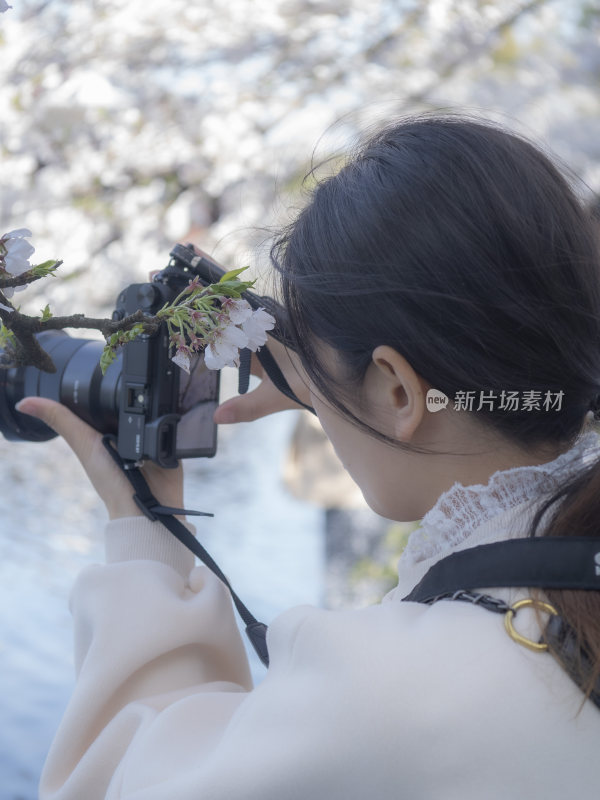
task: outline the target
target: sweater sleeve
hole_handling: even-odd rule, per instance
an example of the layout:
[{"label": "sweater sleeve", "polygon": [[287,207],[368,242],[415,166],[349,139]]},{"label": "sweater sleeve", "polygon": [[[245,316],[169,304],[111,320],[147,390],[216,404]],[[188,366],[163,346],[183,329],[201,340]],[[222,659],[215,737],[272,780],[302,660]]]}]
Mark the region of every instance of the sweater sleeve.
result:
[{"label": "sweater sleeve", "polygon": [[[109,525],[108,564],[88,567],[76,581],[71,602],[75,628],[77,683],[43,770],[40,800],[347,800],[450,797],[463,800],[543,797],[552,800],[573,796],[592,800],[600,717],[594,707],[576,715],[580,691],[548,660],[517,645],[505,634],[502,618],[465,603],[439,603],[432,606],[392,601],[358,610],[332,612],[301,605],[280,615],[268,629],[270,665],[262,684],[253,689],[228,590],[207,568],[191,564],[177,546],[161,541],[163,526],[140,518]],[[498,783],[498,764],[510,766]]]},{"label": "sweater sleeve", "polygon": [[[213,800],[278,800],[365,797],[373,790],[373,775],[379,773],[377,757],[365,775],[361,764],[373,741],[377,741],[386,712],[367,702],[374,688],[364,661],[346,658],[353,637],[337,614],[302,605],[281,615],[269,629],[270,666],[264,681],[253,690],[248,664],[227,588],[206,568],[188,563],[187,556],[167,539],[161,525],[139,517],[109,524],[107,548],[109,564],[88,566],[77,579],[70,599],[74,622],[77,678],[75,688],[48,756],[40,785],[41,800],[152,800],[209,798]],[[351,693],[356,696],[361,719],[358,734],[356,701],[350,702]],[[384,763],[396,764],[384,750]]]},{"label": "sweater sleeve", "polygon": [[[160,714],[196,692],[217,692],[223,699],[223,704],[212,712],[206,726],[218,728],[240,695],[252,688],[248,664],[227,588],[204,567],[194,567],[194,556],[159,523],[153,523],[142,516],[109,522],[106,534],[107,565],[92,565],[81,572],[72,591],[70,605],[73,613],[76,680],[75,688],[46,761],[40,785],[41,798],[81,798],[128,797],[110,783],[130,747],[146,731],[152,731]],[[186,739],[185,727],[170,734]]]}]

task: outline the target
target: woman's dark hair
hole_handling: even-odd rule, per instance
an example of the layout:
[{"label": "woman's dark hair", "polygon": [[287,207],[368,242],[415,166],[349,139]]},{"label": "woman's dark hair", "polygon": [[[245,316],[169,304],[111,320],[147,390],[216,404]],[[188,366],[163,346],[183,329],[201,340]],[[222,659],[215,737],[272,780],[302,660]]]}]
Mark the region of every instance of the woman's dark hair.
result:
[{"label": "woman's dark hair", "polygon": [[[376,346],[389,344],[404,356],[419,376],[452,399],[461,391],[485,392],[498,400],[472,416],[524,450],[551,445],[566,451],[582,432],[591,399],[600,392],[600,253],[593,218],[551,160],[525,139],[485,121],[450,115],[409,118],[385,127],[360,148],[335,175],[319,181],[302,213],[275,241],[270,255],[280,275],[282,298],[289,314],[293,343],[310,378],[321,395],[347,417],[379,438],[387,438],[361,420],[354,397]],[[544,535],[600,535],[600,464],[596,462],[577,473],[544,507],[563,500],[544,530]],[[575,631],[592,660],[594,670],[585,676],[588,690],[600,671],[600,593],[580,591],[546,593]],[[318,341],[324,341],[335,349],[346,376],[336,382],[319,359]],[[501,393],[509,391],[539,399],[539,408],[500,408]],[[535,536],[542,513],[532,523],[530,534]],[[395,443],[409,450],[417,449],[406,443]]]}]

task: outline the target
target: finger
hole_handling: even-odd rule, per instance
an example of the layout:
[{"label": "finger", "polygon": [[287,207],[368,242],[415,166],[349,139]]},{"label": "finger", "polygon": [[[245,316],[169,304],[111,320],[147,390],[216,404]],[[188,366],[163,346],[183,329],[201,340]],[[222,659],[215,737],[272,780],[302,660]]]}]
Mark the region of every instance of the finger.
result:
[{"label": "finger", "polygon": [[213,263],[224,268],[221,264],[214,259],[211,255],[195,244],[192,244],[195,253],[209,260]]},{"label": "finger", "polygon": [[63,437],[77,456],[83,463],[91,448],[96,444],[96,439],[100,436],[97,432],[62,404],[46,398],[32,396],[24,398],[14,407],[20,412],[38,418]]},{"label": "finger", "polygon": [[218,424],[227,424],[241,422],[249,422],[282,410],[299,408],[298,404],[294,402],[273,387],[266,383],[262,383],[250,393],[232,398],[219,406],[214,413],[214,421]]},{"label": "finger", "polygon": [[250,374],[262,378],[264,375],[264,369],[261,364],[255,352],[252,352],[250,364]]}]

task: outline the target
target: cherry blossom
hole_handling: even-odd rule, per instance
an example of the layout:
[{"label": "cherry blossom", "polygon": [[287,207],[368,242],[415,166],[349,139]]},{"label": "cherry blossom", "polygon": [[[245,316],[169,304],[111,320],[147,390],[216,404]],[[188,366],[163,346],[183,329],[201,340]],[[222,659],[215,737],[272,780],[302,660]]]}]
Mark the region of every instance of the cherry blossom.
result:
[{"label": "cherry blossom", "polygon": [[223,302],[222,307],[224,311],[226,311],[232,323],[239,325],[243,323],[251,317],[252,313],[252,308],[246,300],[242,299],[236,300],[232,299],[228,299]]},{"label": "cherry blossom", "polygon": [[[29,270],[31,266],[29,259],[36,249],[25,239],[32,236],[32,232],[28,229],[24,228],[20,228],[9,232],[3,235],[0,239],[0,267],[8,274],[12,276],[17,276]],[[13,296],[14,291],[22,291],[26,286],[18,287],[4,287],[2,291],[5,297],[9,298]]]},{"label": "cherry blossom", "polygon": [[4,234],[0,241],[1,251],[4,269],[10,274],[16,276],[32,268],[28,260],[36,249],[25,239],[32,236],[31,231],[25,228],[21,228]]},{"label": "cherry blossom", "polygon": [[250,318],[245,321],[242,325],[242,329],[248,338],[248,342],[247,347],[254,352],[268,341],[266,331],[271,330],[275,325],[275,320],[273,316],[269,314],[261,307],[253,312]]},{"label": "cherry blossom", "polygon": [[179,347],[176,352],[176,354],[170,359],[182,369],[189,374],[190,372],[190,352],[189,348],[185,347]]},{"label": "cherry blossom", "polygon": [[[267,341],[266,331],[272,329],[275,324],[275,319],[262,308],[253,311],[248,303],[242,300],[224,302],[223,306],[229,317],[229,323],[217,329],[213,341],[208,344],[205,349],[205,363],[208,369],[220,369],[226,366],[239,366],[239,349],[247,348],[254,352]],[[243,320],[241,326],[234,324],[236,320]]]},{"label": "cherry blossom", "polygon": [[239,350],[248,346],[248,338],[242,329],[231,323],[217,329],[216,333],[212,342],[208,344],[204,351],[205,355],[205,365],[210,369],[220,369],[226,366],[239,366]]}]

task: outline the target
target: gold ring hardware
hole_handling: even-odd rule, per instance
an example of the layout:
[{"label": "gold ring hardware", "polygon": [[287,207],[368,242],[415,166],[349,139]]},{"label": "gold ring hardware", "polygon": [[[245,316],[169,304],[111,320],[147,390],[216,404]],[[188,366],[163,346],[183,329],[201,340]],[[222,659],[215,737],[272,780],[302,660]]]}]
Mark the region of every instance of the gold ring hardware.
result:
[{"label": "gold ring hardware", "polygon": [[506,630],[512,639],[521,645],[535,652],[539,652],[548,650],[548,644],[541,642],[535,642],[519,634],[514,628],[513,623],[513,619],[516,613],[520,608],[527,607],[532,607],[553,615],[558,615],[558,612],[551,604],[531,598],[526,598],[514,603],[505,613],[504,622]]}]

